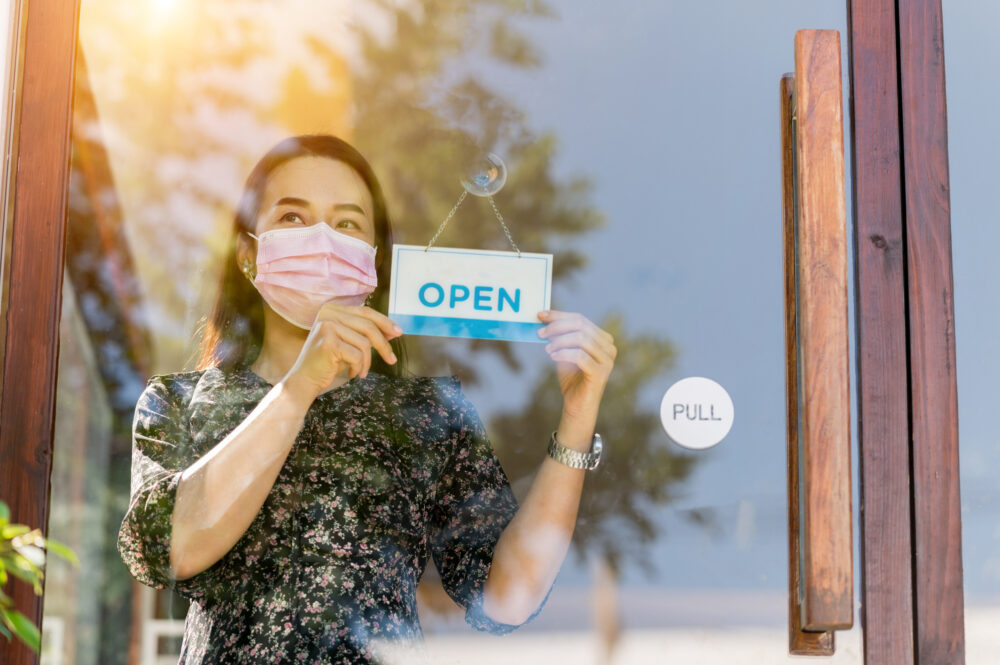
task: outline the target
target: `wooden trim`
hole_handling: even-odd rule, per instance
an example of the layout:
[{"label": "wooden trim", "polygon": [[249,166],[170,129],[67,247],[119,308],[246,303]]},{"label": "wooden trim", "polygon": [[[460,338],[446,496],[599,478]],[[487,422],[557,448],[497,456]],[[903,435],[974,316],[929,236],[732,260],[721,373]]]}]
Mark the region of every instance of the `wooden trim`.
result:
[{"label": "wooden trim", "polygon": [[[60,316],[74,59],[76,45],[78,0],[32,0],[27,5],[18,149],[16,156],[18,176],[14,187],[7,310],[3,364],[4,390],[0,400],[0,486],[11,509],[13,521],[47,528]],[[13,599],[18,608],[41,627],[42,602],[26,584],[13,585]],[[0,661],[8,665],[26,665],[38,662],[35,653],[17,641],[0,640]]]},{"label": "wooden trim", "polygon": [[913,661],[913,614],[909,461],[909,415],[907,376],[905,262],[900,171],[895,0],[849,1],[848,6],[852,136],[856,351],[859,453],[862,621],[866,664],[873,665],[911,665]]},{"label": "wooden trim", "polygon": [[846,220],[840,43],[839,32],[832,30],[799,30],[795,36],[795,51],[796,233],[797,334],[799,345],[800,418],[802,570],[803,604],[802,628],[810,631],[843,630],[853,625],[853,574],[850,436]]},{"label": "wooden trim", "polygon": [[798,342],[796,331],[795,262],[794,222],[795,206],[795,177],[793,128],[794,96],[794,79],[792,74],[785,74],[780,80],[780,126],[782,165],[783,265],[785,319],[786,416],[788,542],[789,600],[789,653],[793,655],[809,655],[826,656],[833,655],[835,648],[834,632],[830,631],[820,632],[807,632],[802,630],[800,547],[799,438]]},{"label": "wooden trim", "polygon": [[898,0],[905,236],[907,253],[912,465],[916,663],[942,665],[964,663],[964,608],[960,511],[958,418],[950,216],[950,208],[943,34],[941,0]]}]

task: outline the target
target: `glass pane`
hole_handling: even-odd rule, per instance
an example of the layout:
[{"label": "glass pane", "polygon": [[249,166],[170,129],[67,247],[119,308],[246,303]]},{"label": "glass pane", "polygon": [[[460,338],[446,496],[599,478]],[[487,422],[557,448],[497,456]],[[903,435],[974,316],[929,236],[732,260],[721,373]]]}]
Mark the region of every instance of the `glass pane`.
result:
[{"label": "glass pane", "polygon": [[[6,258],[9,254],[8,199],[8,192],[12,183],[9,170],[11,137],[13,129],[13,101],[16,96],[15,77],[17,59],[16,48],[19,36],[19,26],[18,3],[14,2],[0,3],[0,138],[2,149],[4,167],[0,170],[0,243],[3,251],[0,251],[0,275],[7,275]],[[2,308],[6,310],[6,296]]]},{"label": "glass pane", "polygon": [[[414,653],[398,654],[382,640],[417,634],[426,662],[550,662],[554,659],[630,663],[775,663],[787,657],[784,346],[778,81],[791,68],[797,28],[846,28],[844,3],[533,2],[225,2],[84,0],[81,19],[51,535],[80,551],[83,569],[54,570],[45,623],[48,662],[153,663],[184,662],[328,662],[367,646],[386,662],[420,662]],[[264,154],[288,136],[333,133],[357,147],[380,182],[398,244],[552,253],[554,311],[580,313],[613,336],[617,353],[596,424],[607,445],[598,468],[583,474],[547,458],[546,446],[557,427],[568,445],[587,448],[591,407],[573,400],[580,369],[555,363],[542,344],[405,335],[406,373],[397,378],[387,364],[362,377],[334,379],[297,362],[317,307],[280,289],[280,271],[254,243],[270,243],[323,278],[294,273],[292,288],[363,307],[365,277],[379,260],[370,310],[386,311],[389,248],[373,183],[350,158],[294,157],[273,167],[244,201],[245,182]],[[736,409],[732,429],[718,447],[693,452],[670,441],[659,421],[660,399],[684,377],[709,377],[727,389]],[[502,157],[507,182],[493,199],[462,195],[468,161],[488,152]],[[344,344],[366,349],[367,329],[344,309],[325,308]],[[838,634],[835,663],[861,663],[860,628]],[[564,527],[536,524],[563,496],[573,504],[583,478],[578,514],[561,517]],[[505,606],[498,600],[512,580],[525,584],[525,603]],[[607,341],[591,331],[592,357],[607,363]],[[221,282],[233,314],[212,319]],[[201,344],[204,331],[220,336],[208,363]],[[340,255],[340,273],[305,257]],[[279,241],[312,229],[320,231],[294,247]],[[552,572],[551,588],[526,560]],[[332,151],[327,138],[298,143]]]},{"label": "glass pane", "polygon": [[1000,466],[1000,448],[991,416],[994,410],[995,378],[1000,369],[1000,349],[995,342],[1000,332],[1000,318],[996,306],[996,268],[991,249],[1000,241],[1000,232],[990,220],[994,218],[995,162],[992,146],[997,145],[1000,133],[990,109],[1000,98],[994,87],[982,85],[982,75],[1000,64],[1000,46],[988,36],[987,23],[1000,19],[1000,6],[961,0],[944,5],[946,55],[953,267],[959,411],[964,590],[966,603],[967,662],[971,665],[992,663],[1000,646],[995,624],[1000,617],[1000,520],[996,514],[1000,499],[997,470]]}]

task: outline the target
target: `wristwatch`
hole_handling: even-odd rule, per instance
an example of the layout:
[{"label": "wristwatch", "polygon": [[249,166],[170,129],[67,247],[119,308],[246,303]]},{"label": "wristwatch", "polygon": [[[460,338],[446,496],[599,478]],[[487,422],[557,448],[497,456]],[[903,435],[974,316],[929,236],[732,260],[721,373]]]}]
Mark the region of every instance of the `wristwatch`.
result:
[{"label": "wristwatch", "polygon": [[603,447],[603,442],[600,434],[595,433],[592,440],[591,452],[585,453],[567,447],[557,441],[555,431],[553,431],[547,449],[549,456],[571,467],[591,470],[597,467],[601,458]]}]

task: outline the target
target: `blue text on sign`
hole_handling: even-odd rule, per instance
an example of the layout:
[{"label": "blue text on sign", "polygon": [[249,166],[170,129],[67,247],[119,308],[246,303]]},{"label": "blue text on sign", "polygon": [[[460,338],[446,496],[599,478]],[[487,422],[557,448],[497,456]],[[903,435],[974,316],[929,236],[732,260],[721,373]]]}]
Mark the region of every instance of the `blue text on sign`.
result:
[{"label": "blue text on sign", "polygon": [[502,287],[482,286],[467,286],[460,284],[452,284],[447,290],[441,285],[435,282],[427,282],[421,286],[418,292],[418,297],[421,303],[426,307],[432,308],[442,306],[447,300],[447,305],[450,309],[454,309],[456,304],[467,301],[472,298],[473,308],[482,311],[494,311],[494,299],[493,292],[496,291],[496,311],[503,312],[505,302],[514,313],[520,312],[520,289],[515,289],[513,298],[509,291]]}]

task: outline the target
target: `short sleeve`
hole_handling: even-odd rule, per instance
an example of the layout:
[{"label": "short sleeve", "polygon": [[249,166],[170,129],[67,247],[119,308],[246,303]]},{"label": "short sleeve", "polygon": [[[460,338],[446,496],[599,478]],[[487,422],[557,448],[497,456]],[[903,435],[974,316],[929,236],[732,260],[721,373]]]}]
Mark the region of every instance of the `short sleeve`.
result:
[{"label": "short sleeve", "polygon": [[[508,624],[497,622],[485,614],[482,607],[484,586],[490,570],[495,547],[504,529],[517,513],[518,504],[506,475],[489,441],[484,427],[475,409],[458,389],[456,380],[453,406],[455,447],[450,460],[439,479],[432,521],[431,551],[445,590],[453,600],[465,609],[465,621],[478,630],[504,635],[525,624]],[[523,623],[531,621],[541,610],[551,593],[551,588],[537,610]]]},{"label": "short sleeve", "polygon": [[211,597],[225,584],[231,584],[235,580],[224,580],[222,558],[211,567],[192,577],[182,580],[172,578],[169,559],[173,509],[181,473],[197,459],[184,425],[183,410],[185,391],[183,382],[167,375],[152,377],[137,402],[132,431],[131,487],[129,507],[120,528],[117,544],[121,558],[137,581],[157,589],[172,589],[182,596],[195,601]]}]

